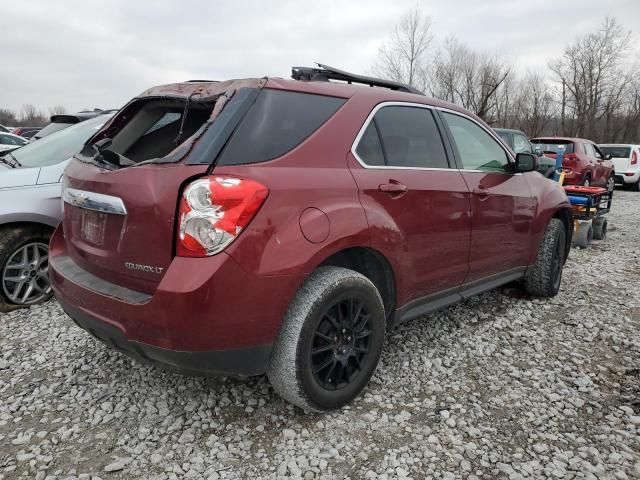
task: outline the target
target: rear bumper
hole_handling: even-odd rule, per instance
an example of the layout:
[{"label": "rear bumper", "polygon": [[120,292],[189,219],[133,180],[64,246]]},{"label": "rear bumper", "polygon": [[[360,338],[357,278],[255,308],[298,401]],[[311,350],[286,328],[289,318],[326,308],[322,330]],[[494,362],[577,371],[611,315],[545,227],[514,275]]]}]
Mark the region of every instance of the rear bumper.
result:
[{"label": "rear bumper", "polygon": [[130,340],[117,328],[107,323],[94,318],[84,311],[67,304],[62,299],[58,298],[65,312],[77,325],[108,346],[129,356],[140,362],[154,365],[162,369],[186,375],[199,376],[226,375],[240,377],[246,377],[263,374],[270,357],[272,346],[268,345],[227,350],[213,351],[196,351],[192,352],[171,350]]},{"label": "rear bumper", "polygon": [[635,183],[640,180],[640,170],[634,170],[636,171],[618,172],[616,170],[615,176],[615,180],[617,184],[626,184]]},{"label": "rear bumper", "polygon": [[582,172],[577,172],[574,170],[569,173],[565,172],[565,174],[563,184],[568,185],[581,185],[583,182],[584,174],[583,176]]},{"label": "rear bumper", "polygon": [[161,365],[169,369],[191,374],[247,376],[264,373],[271,349],[287,306],[304,277],[296,275],[268,276],[257,276],[249,274],[232,258],[224,252],[207,258],[174,258],[155,291],[150,295],[108,282],[84,270],[68,256],[61,225],[50,240],[49,267],[52,287],[56,297],[67,313],[76,323],[110,346],[141,360]]}]

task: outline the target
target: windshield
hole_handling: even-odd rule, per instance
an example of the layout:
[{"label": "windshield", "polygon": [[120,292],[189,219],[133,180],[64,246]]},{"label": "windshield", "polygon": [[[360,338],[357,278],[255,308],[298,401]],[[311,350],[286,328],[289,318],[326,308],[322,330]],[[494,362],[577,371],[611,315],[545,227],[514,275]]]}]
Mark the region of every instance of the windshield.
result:
[{"label": "windshield", "polygon": [[510,145],[510,141],[509,134],[508,132],[500,131],[496,131],[503,141],[508,145]]},{"label": "windshield", "polygon": [[574,153],[574,147],[573,143],[565,140],[543,139],[535,139],[530,141],[535,145],[540,145],[543,152],[548,153],[556,154],[560,151],[563,151],[564,154],[570,153]]},{"label": "windshield", "polygon": [[52,134],[46,137],[12,152],[13,157],[24,167],[42,167],[57,164],[69,158],[79,152],[85,142],[99,130],[102,126],[112,115],[101,115]]},{"label": "windshield", "polygon": [[49,135],[53,133],[64,129],[75,124],[70,123],[52,122],[46,126],[41,130],[34,135],[34,139],[39,139]]},{"label": "windshield", "polygon": [[608,154],[615,158],[629,158],[631,154],[631,147],[625,146],[598,146],[604,155]]}]

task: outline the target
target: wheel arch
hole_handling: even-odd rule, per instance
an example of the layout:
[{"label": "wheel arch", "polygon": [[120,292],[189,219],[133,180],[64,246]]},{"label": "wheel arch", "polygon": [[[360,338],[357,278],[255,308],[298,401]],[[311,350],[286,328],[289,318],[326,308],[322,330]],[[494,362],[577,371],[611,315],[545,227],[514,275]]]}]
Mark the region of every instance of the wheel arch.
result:
[{"label": "wheel arch", "polygon": [[565,253],[566,251],[564,262],[565,260],[565,264],[571,248],[572,243],[573,231],[573,216],[572,211],[568,208],[558,208],[551,218],[556,218],[562,221],[562,222],[565,227],[566,237]]},{"label": "wheel arch", "polygon": [[377,288],[382,298],[388,326],[394,317],[396,306],[396,281],[394,272],[390,262],[383,254],[376,250],[369,247],[359,246],[354,246],[341,249],[324,258],[315,268],[326,266],[337,266],[351,269],[360,273],[369,279]]},{"label": "wheel arch", "polygon": [[42,221],[28,220],[22,221],[11,221],[4,223],[0,223],[0,230],[4,230],[24,228],[35,227],[41,228],[51,234],[55,231],[56,227],[51,225],[50,223],[46,223]]}]

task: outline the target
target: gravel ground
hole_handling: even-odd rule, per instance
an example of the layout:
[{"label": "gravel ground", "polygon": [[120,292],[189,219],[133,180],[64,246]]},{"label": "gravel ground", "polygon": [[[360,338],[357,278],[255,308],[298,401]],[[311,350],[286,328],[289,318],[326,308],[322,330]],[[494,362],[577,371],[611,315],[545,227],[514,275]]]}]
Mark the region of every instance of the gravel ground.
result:
[{"label": "gravel ground", "polygon": [[527,299],[517,288],[504,288],[405,325],[391,332],[380,366],[369,387],[351,406],[327,415],[307,414],[289,405],[275,395],[264,377],[248,380],[184,378],[138,364],[96,342],[68,320],[54,301],[29,309],[0,314],[0,479],[19,478],[54,479],[217,478],[470,478],[640,478],[640,207],[640,194],[618,191],[608,239],[585,250],[574,250],[566,266],[562,292],[552,300]]}]

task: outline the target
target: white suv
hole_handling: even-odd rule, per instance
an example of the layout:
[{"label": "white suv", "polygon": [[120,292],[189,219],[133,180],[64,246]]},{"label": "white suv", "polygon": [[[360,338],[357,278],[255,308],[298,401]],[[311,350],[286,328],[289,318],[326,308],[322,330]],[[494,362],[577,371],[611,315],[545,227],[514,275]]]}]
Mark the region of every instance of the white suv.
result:
[{"label": "white suv", "polygon": [[640,191],[640,145],[626,144],[603,144],[598,146],[604,155],[611,155],[611,160],[615,166],[615,178],[616,184],[630,185],[633,191]]}]

